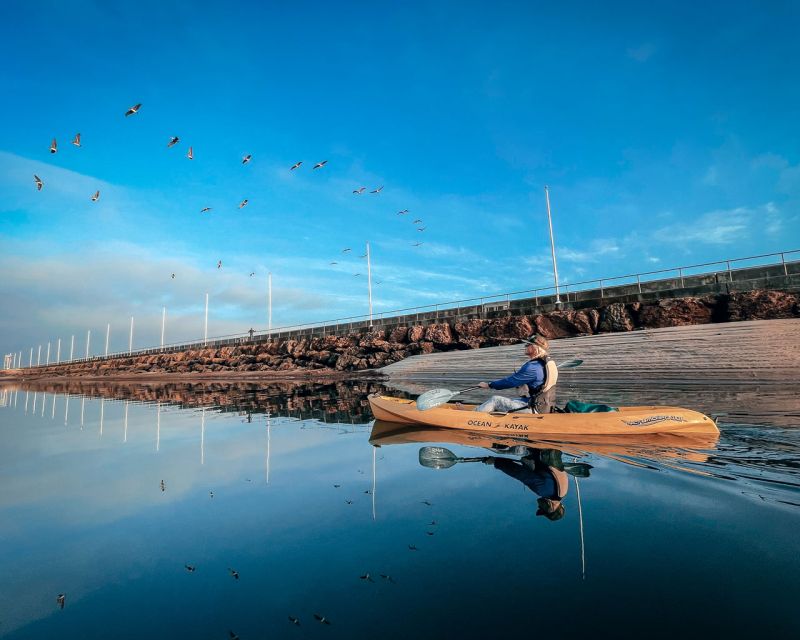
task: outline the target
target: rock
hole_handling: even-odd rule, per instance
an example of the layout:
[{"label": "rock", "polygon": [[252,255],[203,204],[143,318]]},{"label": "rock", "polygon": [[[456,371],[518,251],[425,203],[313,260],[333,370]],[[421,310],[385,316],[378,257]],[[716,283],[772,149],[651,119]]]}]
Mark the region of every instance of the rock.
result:
[{"label": "rock", "polygon": [[408,333],[408,341],[412,343],[420,342],[423,338],[425,334],[425,327],[420,325],[416,325],[409,328]]},{"label": "rock", "polygon": [[720,300],[721,314],[725,321],[789,318],[800,316],[800,294],[790,292],[766,290],[753,291],[731,294]]},{"label": "rock", "polygon": [[424,339],[439,346],[451,345],[454,341],[454,337],[449,324],[447,323],[438,323],[429,325],[428,326],[425,331]]},{"label": "rock", "polygon": [[637,324],[646,328],[655,328],[701,324],[706,324],[712,322],[713,307],[708,302],[698,298],[683,298],[681,299],[664,299],[651,304],[642,304],[638,310],[633,310]]},{"label": "rock", "polygon": [[634,323],[626,306],[622,303],[613,303],[601,308],[600,313],[600,320],[598,324],[598,332],[624,332],[633,330]]},{"label": "rock", "polygon": [[459,338],[476,338],[482,336],[485,323],[486,322],[480,319],[475,318],[460,322],[455,323],[455,331]]},{"label": "rock", "polygon": [[395,343],[403,343],[407,340],[408,334],[408,328],[404,326],[400,327],[397,327],[390,332],[389,338],[390,342]]}]

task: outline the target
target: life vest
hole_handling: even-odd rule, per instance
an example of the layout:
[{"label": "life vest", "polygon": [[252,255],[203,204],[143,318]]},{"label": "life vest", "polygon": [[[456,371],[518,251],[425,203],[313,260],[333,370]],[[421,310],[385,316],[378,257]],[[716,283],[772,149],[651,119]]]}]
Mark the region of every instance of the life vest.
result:
[{"label": "life vest", "polygon": [[537,386],[525,385],[519,388],[522,392],[527,392],[528,396],[533,399],[538,395],[547,391],[554,387],[558,379],[558,369],[556,363],[548,356],[537,359],[543,365],[544,378],[543,383]]}]

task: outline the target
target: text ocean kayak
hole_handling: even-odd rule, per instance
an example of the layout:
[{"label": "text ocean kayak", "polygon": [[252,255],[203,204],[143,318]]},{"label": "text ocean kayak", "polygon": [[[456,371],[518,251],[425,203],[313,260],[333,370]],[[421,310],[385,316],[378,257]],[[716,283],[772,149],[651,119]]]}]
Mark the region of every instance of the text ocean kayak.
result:
[{"label": "text ocean kayak", "polygon": [[519,413],[497,414],[474,412],[475,405],[462,405],[446,404],[424,411],[417,410],[416,401],[386,396],[370,395],[369,400],[372,411],[376,419],[395,423],[484,432],[514,434],[587,435],[620,435],[665,433],[682,434],[718,434],[719,430],[712,419],[698,412],[684,408],[656,406],[619,407],[619,411],[600,413],[568,413],[534,414]]}]

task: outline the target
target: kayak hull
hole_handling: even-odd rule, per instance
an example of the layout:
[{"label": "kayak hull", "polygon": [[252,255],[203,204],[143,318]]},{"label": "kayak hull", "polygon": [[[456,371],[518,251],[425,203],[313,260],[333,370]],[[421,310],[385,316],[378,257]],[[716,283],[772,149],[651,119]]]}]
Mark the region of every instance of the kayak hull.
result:
[{"label": "kayak hull", "polygon": [[369,396],[370,405],[375,418],[382,421],[404,424],[514,435],[555,435],[560,436],[658,434],[662,433],[683,434],[718,434],[719,430],[712,419],[696,411],[678,407],[653,406],[621,407],[616,412],[579,414],[575,413],[534,414],[524,413],[493,414],[474,411],[475,405],[462,405],[446,404],[424,411],[417,410],[416,401],[374,394]]}]

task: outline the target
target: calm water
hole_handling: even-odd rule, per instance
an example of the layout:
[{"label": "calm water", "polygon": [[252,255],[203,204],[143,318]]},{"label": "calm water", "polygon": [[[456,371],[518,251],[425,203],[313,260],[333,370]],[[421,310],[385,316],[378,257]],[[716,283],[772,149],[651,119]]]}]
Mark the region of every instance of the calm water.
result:
[{"label": "calm water", "polygon": [[[800,593],[800,424],[784,417],[781,426],[723,422],[720,442],[594,443],[565,444],[509,441],[408,432],[380,424],[373,430],[365,395],[379,387],[363,383],[320,386],[211,385],[41,387],[0,392],[0,577],[0,636],[12,638],[231,638],[231,631],[242,638],[477,638],[549,635],[556,637],[625,636],[743,637],[753,633],[800,633],[797,598]],[[460,462],[438,469],[420,464],[420,449],[434,443],[464,457],[493,457],[492,464]],[[549,520],[538,493],[561,496],[560,519]]]}]

